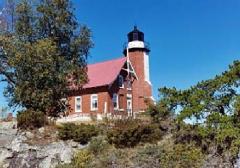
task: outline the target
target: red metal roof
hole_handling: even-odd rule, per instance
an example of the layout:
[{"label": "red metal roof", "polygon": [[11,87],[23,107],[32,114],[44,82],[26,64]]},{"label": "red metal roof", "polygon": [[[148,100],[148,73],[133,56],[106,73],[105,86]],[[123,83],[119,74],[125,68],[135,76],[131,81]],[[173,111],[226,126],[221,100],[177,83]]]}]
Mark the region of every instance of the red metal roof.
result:
[{"label": "red metal roof", "polygon": [[117,59],[116,59],[98,63],[88,65],[88,76],[89,82],[82,87],[84,88],[90,88],[108,85],[115,81],[125,63],[127,59],[125,58],[127,57],[122,57]]}]

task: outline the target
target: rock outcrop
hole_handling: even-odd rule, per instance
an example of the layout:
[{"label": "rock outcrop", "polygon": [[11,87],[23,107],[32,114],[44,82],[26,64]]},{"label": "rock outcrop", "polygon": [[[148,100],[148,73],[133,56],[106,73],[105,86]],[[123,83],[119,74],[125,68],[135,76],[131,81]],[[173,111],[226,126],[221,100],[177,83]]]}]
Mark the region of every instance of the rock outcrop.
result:
[{"label": "rock outcrop", "polygon": [[[55,167],[58,163],[70,163],[73,155],[78,149],[85,148],[77,143],[70,141],[65,142],[58,140],[43,144],[39,143],[40,144],[30,144],[28,140],[35,136],[34,133],[28,132],[19,132],[15,129],[12,128],[15,123],[1,123],[0,132],[0,167],[7,168],[51,168]],[[39,129],[39,134],[44,133],[43,129]]]}]

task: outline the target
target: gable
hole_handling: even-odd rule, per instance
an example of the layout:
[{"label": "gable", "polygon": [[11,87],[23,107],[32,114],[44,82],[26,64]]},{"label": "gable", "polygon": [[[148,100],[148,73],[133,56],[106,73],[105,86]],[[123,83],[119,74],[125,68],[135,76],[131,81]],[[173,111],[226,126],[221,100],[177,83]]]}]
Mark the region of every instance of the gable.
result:
[{"label": "gable", "polygon": [[104,86],[111,84],[116,79],[125,63],[126,63],[126,57],[122,57],[120,58],[108,61],[88,65],[88,73],[87,71],[89,82],[82,87],[84,88],[91,88],[95,87]]}]

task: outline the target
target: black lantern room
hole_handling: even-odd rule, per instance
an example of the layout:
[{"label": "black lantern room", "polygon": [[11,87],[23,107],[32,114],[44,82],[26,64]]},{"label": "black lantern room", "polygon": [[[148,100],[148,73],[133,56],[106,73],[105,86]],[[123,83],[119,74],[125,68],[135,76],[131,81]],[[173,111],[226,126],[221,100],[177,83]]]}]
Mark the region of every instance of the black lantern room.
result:
[{"label": "black lantern room", "polygon": [[[129,32],[127,36],[128,36],[128,40],[128,44],[126,44],[125,43],[123,52],[126,57],[127,54],[127,48],[129,52],[136,51],[141,51],[149,53],[150,51],[149,45],[144,40],[144,33],[139,30],[138,30],[137,26],[134,26],[134,27],[133,31]],[[137,42],[142,42],[145,44],[141,46],[135,45],[134,45],[131,47],[127,46],[129,45],[129,43],[134,43]]]},{"label": "black lantern room", "polygon": [[144,42],[144,33],[138,30],[136,25],[135,27],[134,25],[134,30],[129,33],[128,34],[128,42],[136,41],[140,41]]}]

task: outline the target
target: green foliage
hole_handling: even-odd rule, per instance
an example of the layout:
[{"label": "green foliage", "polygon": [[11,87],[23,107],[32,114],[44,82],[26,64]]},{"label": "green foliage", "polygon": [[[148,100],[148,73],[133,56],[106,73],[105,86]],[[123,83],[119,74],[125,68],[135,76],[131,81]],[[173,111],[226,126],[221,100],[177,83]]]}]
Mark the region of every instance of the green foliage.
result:
[{"label": "green foliage", "polygon": [[78,125],[71,123],[65,123],[67,124],[63,124],[63,126],[59,127],[59,134],[58,134],[60,139],[67,140],[73,139],[73,140],[82,144],[84,144],[88,143],[91,139],[93,137],[98,135],[98,130],[94,125],[90,125],[82,124]]},{"label": "green foliage", "polygon": [[88,149],[89,151],[95,155],[96,155],[100,154],[105,151],[109,148],[110,148],[110,146],[108,142],[104,136],[96,136],[98,137],[93,137],[89,144]]},{"label": "green foliage", "polygon": [[55,167],[56,168],[76,168],[71,164],[60,164]]},{"label": "green foliage", "polygon": [[156,145],[152,145],[153,144],[149,145],[145,145],[145,146],[138,149],[137,150],[135,155],[132,159],[135,164],[135,167],[150,167],[148,168],[155,167],[161,167],[160,160],[161,157],[163,153],[163,149],[160,147]]},{"label": "green foliage", "polygon": [[88,150],[84,149],[83,150],[79,150],[74,156],[72,159],[72,162],[69,164],[61,164],[56,166],[56,168],[83,168],[90,167],[88,166],[90,162],[93,158],[93,156]]},{"label": "green foliage", "polygon": [[112,148],[106,150],[101,153],[98,153],[100,154],[94,157],[94,158],[89,165],[89,167],[100,168],[110,168],[115,167],[124,168],[132,166],[131,161],[131,157],[132,153],[128,152],[128,150],[117,149],[112,147]]},{"label": "green foliage", "polygon": [[[160,100],[154,110],[151,108],[153,121],[160,123],[162,122],[156,119],[162,118],[162,115],[168,112],[176,114],[176,128],[173,132],[176,143],[185,144],[192,143],[192,142],[199,146],[204,152],[212,152],[211,149],[216,149],[216,153],[221,155],[228,151],[232,151],[232,157],[236,157],[237,152],[240,148],[239,143],[240,138],[239,134],[240,128],[240,115],[239,111],[240,107],[239,83],[240,75],[239,76],[240,68],[240,61],[234,61],[233,65],[230,65],[228,70],[217,76],[212,79],[200,82],[188,89],[184,90],[178,90],[175,88],[168,88],[164,87],[159,89],[160,95]],[[188,125],[183,123],[187,120],[186,119],[191,120],[191,124]]]},{"label": "green foliage", "polygon": [[149,168],[153,167],[170,168],[200,168],[202,165],[204,160],[204,156],[201,151],[202,150],[198,148],[193,145],[189,144],[185,145],[179,144],[172,144],[171,146],[165,145],[145,145],[145,146],[138,149],[137,150],[136,155],[132,158],[134,163],[135,163],[135,167],[144,167]]},{"label": "green foliage", "polygon": [[184,119],[193,117],[194,116],[197,120],[201,120],[203,118],[207,118],[209,114],[216,112],[223,115],[231,114],[232,110],[231,105],[235,102],[237,93],[238,82],[239,78],[237,74],[237,70],[238,70],[240,66],[239,62],[235,61],[233,66],[230,66],[230,69],[221,75],[217,76],[213,79],[208,80],[200,82],[196,85],[186,90],[178,90],[175,88],[170,89],[168,88],[163,88],[159,89],[161,97],[161,101],[165,101],[167,104],[170,110],[176,111],[176,110],[180,111],[178,117],[179,121],[183,121]]},{"label": "green foliage", "polygon": [[60,139],[65,140],[73,139],[75,135],[74,134],[75,130],[77,129],[77,125],[73,123],[68,123],[64,124],[62,126],[58,127],[58,135]]},{"label": "green foliage", "polygon": [[186,145],[190,143],[193,143],[201,149],[203,153],[207,154],[210,153],[214,153],[220,156],[224,155],[224,154],[229,152],[231,153],[230,157],[233,161],[237,156],[240,148],[240,129],[236,127],[232,127],[230,122],[228,125],[220,128],[207,127],[200,125],[181,125],[179,129],[174,132],[174,135],[175,143],[180,144],[184,144]]},{"label": "green foliage", "polygon": [[201,151],[201,149],[197,148],[194,146],[190,144],[186,145],[187,144],[181,145],[183,144],[176,144],[178,145],[174,145],[173,148],[164,150],[163,151],[160,158],[160,163],[161,167],[166,168],[190,168],[188,167],[195,168],[199,168],[202,166],[203,162],[204,156]]},{"label": "green foliage", "polygon": [[56,117],[65,110],[65,105],[60,100],[68,95],[69,91],[69,85],[73,85],[77,88],[81,87],[87,81],[86,70],[86,59],[89,54],[89,50],[93,45],[91,39],[91,31],[85,26],[80,27],[76,20],[70,0],[55,0],[51,1],[47,0],[41,0],[34,1],[20,0],[14,9],[16,18],[13,31],[3,32],[0,36],[0,73],[3,77],[3,81],[7,82],[8,84],[5,90],[5,95],[9,98],[11,106],[18,106],[35,111],[41,111],[49,116]]},{"label": "green foliage", "polygon": [[109,129],[107,133],[108,141],[110,144],[114,144],[116,147],[120,148],[129,147],[133,147],[140,143],[141,142],[155,142],[161,138],[162,134],[161,130],[160,130],[158,125],[155,124],[151,125],[141,123],[137,120],[133,120],[132,119],[128,120],[119,120],[115,122],[113,128]]},{"label": "green foliage", "polygon": [[[103,136],[93,138],[90,144],[93,143],[93,148],[89,146],[85,150],[81,150],[80,154],[76,154],[80,157],[74,157],[72,163],[58,168],[75,168],[78,160],[80,168],[83,164],[86,167],[103,168],[101,167],[107,168],[116,167],[123,168],[128,167],[151,168],[156,167],[175,168],[179,167],[180,168],[191,167],[196,168],[201,167],[204,160],[204,155],[201,151],[201,149],[191,144],[184,145],[182,144],[172,144],[167,141],[161,145],[151,144],[146,144],[143,146],[138,146],[134,148],[126,148],[122,149],[109,145],[106,146],[106,142]],[[97,151],[97,144],[99,144],[100,151]]]},{"label": "green foliage", "polygon": [[18,112],[17,117],[17,127],[21,129],[31,129],[38,128],[42,127],[47,124],[47,120],[45,115],[43,114],[45,113],[40,112],[36,112],[29,109],[24,111]]},{"label": "green foliage", "polygon": [[87,150],[80,150],[80,151],[76,153],[73,159],[72,163],[74,166],[74,168],[86,168],[87,166],[91,160],[92,158],[93,160],[93,155]]},{"label": "green foliage", "polygon": [[151,104],[149,104],[147,111],[147,112],[150,116],[151,117],[153,122],[158,123],[161,121],[167,120],[170,116],[171,118],[171,113],[168,108],[166,103],[162,101],[161,101],[155,105]]}]

